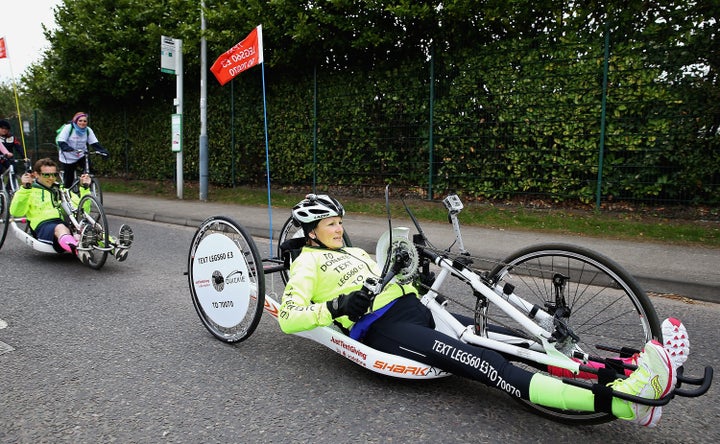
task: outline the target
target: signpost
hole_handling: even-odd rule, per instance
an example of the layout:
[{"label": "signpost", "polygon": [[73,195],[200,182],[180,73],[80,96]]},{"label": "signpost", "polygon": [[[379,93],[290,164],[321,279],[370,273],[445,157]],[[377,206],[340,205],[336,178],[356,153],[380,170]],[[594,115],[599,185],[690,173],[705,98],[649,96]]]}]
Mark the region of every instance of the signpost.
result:
[{"label": "signpost", "polygon": [[171,119],[171,127],[172,147],[171,145],[172,152],[181,153],[182,151],[182,114],[172,114]]},{"label": "signpost", "polygon": [[176,108],[176,113],[171,115],[171,150],[176,153],[177,198],[183,199],[183,178],[182,133],[183,97],[183,81],[182,40],[165,36],[161,36],[161,72],[176,75],[176,97],[174,101]]}]

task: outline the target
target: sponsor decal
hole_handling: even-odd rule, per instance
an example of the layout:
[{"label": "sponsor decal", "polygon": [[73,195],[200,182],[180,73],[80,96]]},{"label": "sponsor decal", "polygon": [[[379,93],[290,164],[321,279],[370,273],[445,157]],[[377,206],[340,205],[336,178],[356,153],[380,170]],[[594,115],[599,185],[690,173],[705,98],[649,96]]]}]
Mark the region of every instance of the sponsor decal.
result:
[{"label": "sponsor decal", "polygon": [[482,374],[490,384],[514,396],[520,397],[520,391],[504,379],[494,367],[485,360],[471,353],[461,350],[450,344],[443,343],[442,341],[435,340],[432,349],[436,352],[446,356],[462,364],[472,367]]}]

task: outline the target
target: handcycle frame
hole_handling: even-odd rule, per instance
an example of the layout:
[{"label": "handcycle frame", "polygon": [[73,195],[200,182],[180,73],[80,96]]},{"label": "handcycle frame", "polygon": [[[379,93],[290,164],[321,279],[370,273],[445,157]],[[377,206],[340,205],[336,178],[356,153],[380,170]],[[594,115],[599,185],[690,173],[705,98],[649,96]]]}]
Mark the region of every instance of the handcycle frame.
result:
[{"label": "handcycle frame", "polygon": [[[550,244],[524,249],[498,264],[491,272],[479,273],[471,267],[472,259],[464,248],[457,218],[462,206],[458,196],[452,195],[445,202],[461,253],[453,257],[449,250],[439,251],[429,243],[416,220],[408,210],[418,231],[411,244],[405,228],[392,228],[382,237],[387,241],[375,251],[379,264],[381,256],[386,259],[386,273],[382,281],[368,284],[375,295],[394,278],[407,279],[413,267],[428,268],[431,262],[439,270],[435,279],[420,300],[433,314],[437,330],[461,341],[497,351],[515,363],[531,367],[535,370],[562,369],[565,383],[592,389],[594,381],[587,375],[597,375],[598,369],[589,363],[600,361],[616,369],[620,378],[636,367],[599,355],[592,355],[582,347],[569,323],[570,311],[583,309],[558,303],[565,298],[570,278],[557,273],[542,279],[551,281],[552,300],[539,305],[518,294],[508,277],[524,266],[526,260],[532,264],[525,272],[531,275],[544,266],[540,261],[544,256],[580,261],[574,267],[596,266],[613,281],[606,286],[631,298],[620,311],[622,317],[627,310],[639,316],[641,325],[631,347],[617,348],[617,344],[604,345],[596,344],[598,352],[626,357],[637,351],[648,341],[661,335],[654,308],[633,278],[614,262],[594,252],[570,245]],[[194,306],[203,324],[216,338],[229,343],[240,343],[253,333],[263,311],[278,319],[280,303],[275,294],[266,294],[264,275],[278,272],[287,272],[289,257],[261,258],[253,239],[241,225],[223,215],[209,218],[200,225],[193,238],[188,258],[188,281]],[[321,344],[359,365],[375,372],[390,376],[413,379],[429,379],[448,376],[447,372],[420,362],[379,351],[349,337],[337,327],[330,325],[294,334]],[[470,287],[477,302],[474,323],[468,326],[447,310],[447,298],[441,291],[442,285],[451,275]],[[713,369],[706,366],[703,378],[684,377],[682,366],[678,371],[678,384],[666,397],[654,401],[613,391],[615,397],[649,405],[665,405],[675,396],[700,396],[708,390],[712,380]],[[614,420],[609,413],[564,411],[539,406],[513,397],[534,412],[558,421],[577,423],[595,423]],[[490,306],[513,324],[511,328],[493,329],[488,325]],[[581,292],[598,284],[594,275]],[[589,328],[611,330],[613,326],[595,325]],[[695,389],[681,389],[682,383],[699,386]],[[612,304],[623,304],[620,298],[613,298]],[[619,338],[632,338],[623,331]],[[595,297],[605,297],[600,291]]]},{"label": "handcycle frame", "polygon": [[[80,197],[77,205],[74,203],[69,189],[57,186],[57,191],[60,202],[60,206],[65,216],[64,220],[70,228],[71,234],[76,235],[82,233],[84,224],[95,227],[97,243],[89,247],[77,246],[78,251],[87,252],[87,259],[86,264],[93,269],[100,269],[105,264],[108,254],[114,249],[110,241],[109,226],[104,209],[96,197],[90,193]],[[30,230],[29,221],[24,217],[16,218],[8,217],[7,222],[13,233],[19,240],[37,252],[59,254],[52,245],[39,241]],[[78,178],[74,181],[73,186],[78,186],[80,179]],[[19,226],[18,222],[26,224],[24,229]]]}]

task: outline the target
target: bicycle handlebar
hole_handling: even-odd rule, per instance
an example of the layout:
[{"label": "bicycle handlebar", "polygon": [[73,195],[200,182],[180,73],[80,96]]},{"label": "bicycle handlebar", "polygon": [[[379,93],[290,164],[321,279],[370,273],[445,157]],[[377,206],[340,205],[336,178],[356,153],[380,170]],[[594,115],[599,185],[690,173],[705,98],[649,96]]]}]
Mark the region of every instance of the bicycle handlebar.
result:
[{"label": "bicycle handlebar", "polygon": [[86,155],[84,154],[91,155],[99,155],[103,157],[108,157],[110,153],[97,151],[83,150],[74,150],[72,151],[78,154],[81,154]]}]

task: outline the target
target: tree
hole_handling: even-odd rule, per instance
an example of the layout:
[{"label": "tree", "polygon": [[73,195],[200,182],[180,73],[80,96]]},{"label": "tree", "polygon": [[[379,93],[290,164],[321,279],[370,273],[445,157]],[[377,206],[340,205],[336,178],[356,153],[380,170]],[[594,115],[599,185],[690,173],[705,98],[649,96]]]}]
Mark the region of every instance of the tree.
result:
[{"label": "tree", "polygon": [[[176,17],[199,17],[195,3],[178,0],[65,0],[55,11],[57,30],[44,32],[51,45],[41,62],[30,67],[29,72],[23,79],[27,91],[38,106],[51,106],[70,103],[94,105],[109,100],[124,102],[135,99],[139,96],[151,96],[171,84],[159,75],[159,44],[161,35],[180,35],[188,40],[190,51],[197,46],[199,27],[193,26],[200,20],[182,21]],[[194,58],[188,58],[186,69],[196,72],[198,65]]]}]

